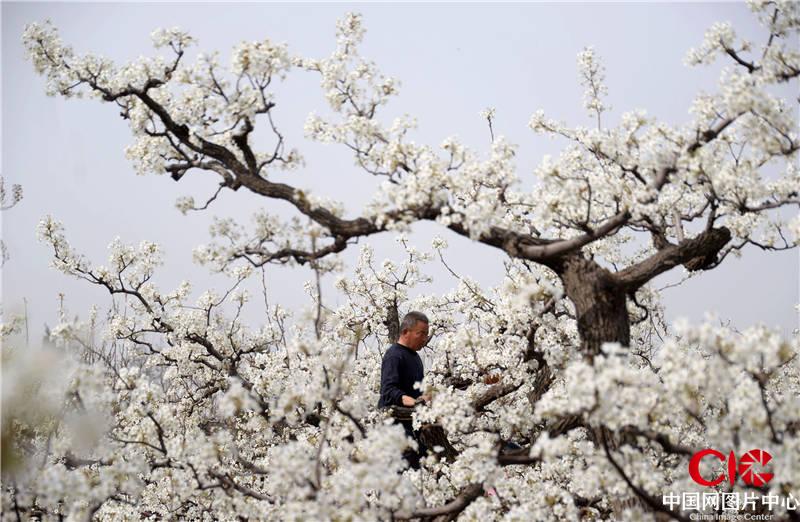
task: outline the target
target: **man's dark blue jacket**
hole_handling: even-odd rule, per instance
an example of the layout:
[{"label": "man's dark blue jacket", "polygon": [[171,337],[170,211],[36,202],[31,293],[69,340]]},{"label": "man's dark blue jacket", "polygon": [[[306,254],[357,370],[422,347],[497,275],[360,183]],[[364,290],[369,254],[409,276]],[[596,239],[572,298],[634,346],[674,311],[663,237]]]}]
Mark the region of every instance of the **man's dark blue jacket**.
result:
[{"label": "man's dark blue jacket", "polygon": [[417,352],[399,343],[395,343],[385,352],[382,362],[380,395],[378,407],[402,406],[401,396],[407,395],[416,399],[421,395],[421,391],[414,389],[414,383],[422,381],[423,377],[423,363]]}]

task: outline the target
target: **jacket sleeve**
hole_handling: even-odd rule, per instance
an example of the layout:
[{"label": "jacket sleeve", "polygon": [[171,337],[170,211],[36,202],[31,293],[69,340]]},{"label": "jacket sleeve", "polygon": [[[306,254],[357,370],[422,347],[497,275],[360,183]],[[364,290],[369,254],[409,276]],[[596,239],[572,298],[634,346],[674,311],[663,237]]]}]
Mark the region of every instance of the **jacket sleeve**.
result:
[{"label": "jacket sleeve", "polygon": [[381,403],[386,406],[401,405],[401,398],[404,393],[400,388],[400,374],[399,367],[401,361],[399,357],[390,357],[385,357],[382,362],[381,377]]}]

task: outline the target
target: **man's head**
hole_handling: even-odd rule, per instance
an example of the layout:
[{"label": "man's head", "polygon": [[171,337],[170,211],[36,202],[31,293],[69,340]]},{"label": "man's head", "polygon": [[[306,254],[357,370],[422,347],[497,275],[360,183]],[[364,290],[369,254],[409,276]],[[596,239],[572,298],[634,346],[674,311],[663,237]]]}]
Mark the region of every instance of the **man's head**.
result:
[{"label": "man's head", "polygon": [[412,311],[405,315],[400,326],[400,335],[398,339],[399,343],[415,351],[419,350],[428,342],[429,328],[429,321],[426,315],[417,311]]}]

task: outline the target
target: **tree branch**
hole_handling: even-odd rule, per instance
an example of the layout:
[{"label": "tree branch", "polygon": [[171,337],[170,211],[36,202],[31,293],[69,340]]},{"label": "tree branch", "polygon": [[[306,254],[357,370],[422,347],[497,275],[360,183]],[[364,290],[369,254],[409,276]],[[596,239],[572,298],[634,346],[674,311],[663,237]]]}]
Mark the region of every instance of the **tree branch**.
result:
[{"label": "tree branch", "polygon": [[483,493],[483,484],[473,483],[465,487],[453,500],[442,506],[430,508],[422,508],[412,512],[404,511],[395,512],[394,520],[408,520],[418,518],[428,518],[446,515],[455,515],[461,512]]},{"label": "tree branch", "polygon": [[472,408],[477,412],[481,412],[490,404],[496,400],[501,398],[519,389],[522,383],[521,382],[517,384],[511,383],[506,384],[500,383],[494,385],[472,401]]},{"label": "tree branch", "polygon": [[689,522],[689,518],[684,516],[680,513],[676,513],[667,508],[657,499],[640,487],[634,484],[627,475],[624,470],[616,461],[612,456],[606,440],[602,437],[602,445],[607,458],[612,465],[617,471],[626,483],[634,492],[641,499],[650,507],[654,510],[665,514],[674,519],[684,522]]},{"label": "tree branch", "polygon": [[669,244],[648,258],[621,271],[613,275],[628,294],[634,291],[658,275],[682,264],[689,270],[701,270],[710,266],[716,259],[717,254],[731,238],[731,233],[726,227],[708,229],[692,239],[685,240],[678,245]]}]

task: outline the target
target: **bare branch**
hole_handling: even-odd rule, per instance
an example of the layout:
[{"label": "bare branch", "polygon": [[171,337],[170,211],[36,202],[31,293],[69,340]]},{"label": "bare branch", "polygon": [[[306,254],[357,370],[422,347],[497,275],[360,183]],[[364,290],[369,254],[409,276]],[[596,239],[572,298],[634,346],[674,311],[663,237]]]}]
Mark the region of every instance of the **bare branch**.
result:
[{"label": "bare branch", "polygon": [[701,270],[707,268],[716,260],[716,256],[730,239],[731,235],[727,228],[721,227],[702,232],[698,236],[684,241],[678,245],[670,244],[644,260],[616,273],[614,276],[627,292],[634,291],[658,275],[682,263],[688,270]]},{"label": "bare branch", "polygon": [[626,483],[634,492],[647,505],[656,511],[667,515],[674,519],[684,522],[689,522],[689,518],[684,516],[682,513],[677,513],[664,506],[658,499],[651,495],[642,488],[634,484],[627,475],[624,470],[616,461],[613,457],[609,448],[606,440],[602,437],[602,445],[608,460],[617,471]]},{"label": "bare branch", "polygon": [[455,515],[461,512],[483,493],[483,484],[472,483],[467,486],[451,501],[444,505],[439,507],[418,509],[412,512],[404,511],[399,511],[394,514],[394,519],[399,520],[408,520],[418,518],[427,518],[445,515]]}]

